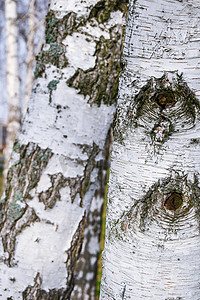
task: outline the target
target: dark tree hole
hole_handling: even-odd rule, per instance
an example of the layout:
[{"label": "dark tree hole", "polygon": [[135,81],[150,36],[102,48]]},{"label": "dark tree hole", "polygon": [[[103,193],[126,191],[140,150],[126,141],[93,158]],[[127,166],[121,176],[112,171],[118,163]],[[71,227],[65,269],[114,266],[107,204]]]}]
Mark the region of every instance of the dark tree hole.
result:
[{"label": "dark tree hole", "polygon": [[173,106],[175,103],[175,96],[173,91],[169,89],[164,89],[162,90],[161,90],[155,93],[154,98],[156,103],[163,109],[165,109],[167,107]]},{"label": "dark tree hole", "polygon": [[176,211],[177,210],[181,207],[183,203],[183,199],[181,194],[176,192],[173,193],[169,196],[165,202],[165,204],[164,204],[167,209],[172,211]]}]

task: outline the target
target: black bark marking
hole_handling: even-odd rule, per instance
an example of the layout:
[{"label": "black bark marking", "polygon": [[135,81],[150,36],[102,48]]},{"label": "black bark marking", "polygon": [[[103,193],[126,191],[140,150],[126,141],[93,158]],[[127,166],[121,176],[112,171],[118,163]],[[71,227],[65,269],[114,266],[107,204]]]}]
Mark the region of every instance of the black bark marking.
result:
[{"label": "black bark marking", "polygon": [[122,292],[122,300],[124,300],[126,289],[126,285],[125,285]]},{"label": "black bark marking", "polygon": [[67,251],[68,257],[67,261],[66,262],[66,267],[68,276],[67,279],[67,289],[65,293],[65,297],[67,297],[63,299],[70,299],[70,296],[72,292],[74,285],[74,273],[75,269],[82,247],[84,237],[84,233],[86,221],[86,215],[84,215],[84,216],[78,227],[78,228],[72,239],[71,246],[69,250]]},{"label": "black bark marking", "polygon": [[61,173],[56,173],[58,174],[50,175],[49,175],[51,182],[51,186],[48,190],[44,191],[39,194],[39,201],[44,203],[45,207],[45,209],[54,207],[55,203],[61,199],[60,190],[60,189],[65,187],[68,185],[69,179],[65,178]]},{"label": "black bark marking", "polygon": [[[105,196],[105,187],[108,179],[107,177],[107,173],[109,166],[109,161],[112,139],[112,128],[109,129],[103,151],[103,159],[100,161],[98,161],[98,169],[99,167],[98,180],[99,186],[95,193],[94,199],[91,201],[100,201],[95,209],[96,210],[90,210],[87,217],[86,227],[84,237],[84,246],[81,252],[79,260],[75,270],[75,280],[74,289],[72,294],[70,300],[76,300],[80,298],[80,289],[81,291],[81,295],[84,295],[91,299],[95,298],[95,291],[97,296],[100,292],[99,279],[97,273],[97,266],[100,253],[99,252],[91,253],[91,249],[90,242],[91,237],[98,237],[98,242],[100,242],[101,222],[102,208],[103,207],[99,208],[101,201],[103,206],[103,200]],[[87,273],[93,273],[93,277],[87,278]],[[88,148],[84,147],[84,151]],[[96,286],[96,292],[95,289],[95,284]],[[82,274],[82,276],[79,275]]]}]

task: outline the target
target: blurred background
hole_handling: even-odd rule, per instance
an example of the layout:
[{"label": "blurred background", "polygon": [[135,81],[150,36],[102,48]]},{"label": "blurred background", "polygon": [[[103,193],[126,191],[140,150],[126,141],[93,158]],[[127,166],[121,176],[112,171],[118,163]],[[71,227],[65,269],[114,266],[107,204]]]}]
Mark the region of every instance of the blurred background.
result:
[{"label": "blurred background", "polygon": [[[2,177],[3,165],[6,155],[6,151],[9,146],[6,147],[6,135],[8,140],[12,139],[11,144],[14,142],[25,112],[30,95],[34,76],[35,57],[40,50],[43,43],[45,27],[45,15],[47,14],[49,1],[47,0],[19,0],[15,1],[11,0],[0,0],[0,164],[1,184],[2,182]],[[11,126],[10,130],[14,135],[9,135],[9,127],[13,117],[12,111],[14,108],[19,126]],[[12,81],[18,84],[12,87]],[[12,96],[12,92],[15,92],[13,100]],[[12,46],[16,41],[16,47]],[[18,113],[16,113],[16,108],[17,107]]]}]

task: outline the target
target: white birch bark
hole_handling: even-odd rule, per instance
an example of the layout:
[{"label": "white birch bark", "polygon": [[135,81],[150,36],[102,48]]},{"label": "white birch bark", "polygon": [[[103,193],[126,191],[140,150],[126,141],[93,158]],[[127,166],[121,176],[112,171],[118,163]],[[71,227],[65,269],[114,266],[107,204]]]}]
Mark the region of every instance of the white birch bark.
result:
[{"label": "white birch bark", "polygon": [[111,162],[110,181],[109,185],[106,242],[104,253],[103,273],[100,299],[155,299],[173,299],[196,300],[200,299],[200,291],[199,287],[200,277],[200,237],[199,233],[200,223],[200,143],[200,67],[199,63],[200,59],[199,43],[200,33],[200,0],[181,1],[173,0],[141,0],[135,1],[131,0],[129,6],[129,12],[124,47],[124,69],[122,73],[119,89],[119,104]]},{"label": "white birch bark", "polygon": [[36,29],[35,18],[35,0],[30,0],[28,16],[28,27],[29,33],[27,39],[27,57],[26,61],[27,69],[26,79],[25,92],[25,97],[23,105],[23,116],[25,116],[27,110],[28,102],[30,98],[31,93],[33,84],[33,62],[35,58],[34,51],[34,41]]},{"label": "white birch bark", "polygon": [[125,2],[121,3],[110,1],[60,1],[51,1],[51,7],[46,19],[46,42],[42,50],[37,57],[35,74],[37,78],[29,103],[27,112],[18,141],[14,146],[11,166],[8,173],[5,195],[1,200],[0,278],[0,298],[5,299],[12,297],[16,299],[69,299],[73,288],[73,275],[81,249],[86,223],[86,218],[90,210],[91,202],[99,185],[98,180],[98,175],[103,158],[103,153],[107,135],[113,119],[120,66],[121,46],[123,31]]},{"label": "white birch bark", "polygon": [[6,178],[8,167],[8,162],[10,158],[12,151],[13,144],[19,131],[20,127],[20,113],[19,90],[19,79],[18,68],[19,70],[18,61],[18,40],[17,17],[17,2],[14,0],[5,0],[5,8],[6,30],[6,72],[7,90],[8,112],[7,134],[6,147],[5,157],[4,172],[4,177]]}]

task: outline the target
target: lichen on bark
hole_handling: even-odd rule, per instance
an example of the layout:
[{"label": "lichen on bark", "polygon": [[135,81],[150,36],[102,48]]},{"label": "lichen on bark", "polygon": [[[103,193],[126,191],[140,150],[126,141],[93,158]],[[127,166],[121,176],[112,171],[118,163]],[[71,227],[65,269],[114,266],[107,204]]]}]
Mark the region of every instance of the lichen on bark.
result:
[{"label": "lichen on bark", "polygon": [[[107,105],[111,105],[116,102],[118,87],[119,76],[121,69],[121,64],[120,64],[123,48],[122,43],[125,30],[125,27],[120,25],[114,25],[109,28],[110,39],[106,39],[102,35],[96,43],[96,49],[94,54],[96,57],[95,66],[86,70],[79,68],[77,70],[72,77],[67,80],[67,84],[71,87],[77,89],[79,93],[87,97],[89,104],[95,103],[99,106],[103,103]],[[88,21],[89,22],[94,19],[99,23],[106,24],[111,16],[112,12],[120,11],[126,14],[127,10],[128,1],[119,1],[103,0],[97,2],[92,9],[89,16]]]},{"label": "lichen on bark", "polygon": [[128,1],[126,0],[100,0],[95,4],[90,13],[89,18],[95,18],[99,23],[103,23],[107,21],[110,17],[111,13],[114,11],[118,11],[118,10],[124,13],[128,12],[127,11],[127,7]]},{"label": "lichen on bark", "polygon": [[[95,66],[86,70],[79,68],[76,71],[67,81],[68,85],[78,90],[79,93],[89,97],[88,103],[95,103],[100,106],[102,102],[108,105],[112,105],[116,100],[118,89],[118,84],[121,67],[120,63],[122,52],[122,42],[125,30],[125,26],[120,24],[111,26],[109,30],[110,38],[106,39],[102,34],[99,39],[95,38],[96,48],[94,55],[96,58]],[[113,12],[119,11],[126,14],[127,10],[128,1],[108,0],[103,0],[96,3],[87,17],[77,17],[76,13],[70,12],[63,17],[58,19],[59,14],[51,10],[48,12],[46,19],[46,28],[45,35],[46,45],[38,55],[36,61],[35,78],[42,77],[46,69],[46,65],[51,64],[59,68],[65,68],[68,64],[68,60],[66,56],[66,47],[63,42],[66,37],[76,32],[82,32],[88,23],[93,26],[93,19],[106,26]]]},{"label": "lichen on bark", "polygon": [[96,59],[95,66],[85,71],[79,68],[70,79],[67,80],[67,84],[71,87],[77,89],[79,93],[84,95],[85,97],[88,96],[88,101],[90,104],[95,103],[99,106],[103,103],[108,105],[112,105],[116,100],[118,89],[119,74],[121,69],[120,64],[120,59],[122,50],[122,46],[120,41],[122,37],[120,33],[119,26],[116,26],[111,29],[111,39],[105,39],[102,35],[96,45],[96,49],[95,53]]},{"label": "lichen on bark", "polygon": [[45,36],[46,46],[43,45],[42,49],[36,57],[36,66],[34,74],[35,78],[42,77],[46,69],[46,66],[51,64],[59,68],[63,68],[67,66],[68,62],[67,58],[65,55],[66,49],[62,41],[67,35],[72,33],[72,29],[75,25],[76,14],[72,12],[66,14],[63,18],[59,19],[54,11],[50,10],[46,17],[46,25]]},{"label": "lichen on bark", "polygon": [[18,159],[10,168],[8,172],[4,197],[1,201],[0,205],[1,211],[0,217],[1,219],[0,228],[4,251],[9,254],[8,258],[5,262],[9,265],[12,265],[12,261],[14,254],[16,236],[21,233],[23,229],[39,219],[34,210],[35,209],[29,207],[28,202],[32,197],[30,194],[31,190],[38,184],[43,170],[47,165],[48,162],[52,155],[51,149],[42,149],[37,145],[33,143],[29,143],[28,145],[20,145],[19,143],[15,143],[13,150],[17,153]]}]

